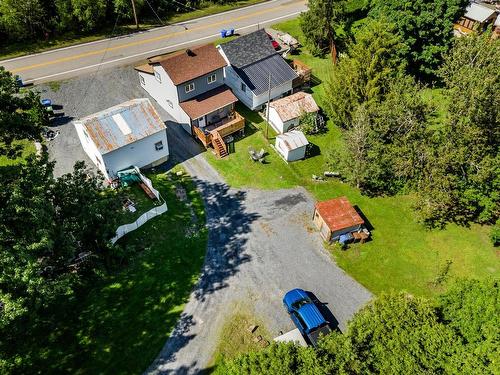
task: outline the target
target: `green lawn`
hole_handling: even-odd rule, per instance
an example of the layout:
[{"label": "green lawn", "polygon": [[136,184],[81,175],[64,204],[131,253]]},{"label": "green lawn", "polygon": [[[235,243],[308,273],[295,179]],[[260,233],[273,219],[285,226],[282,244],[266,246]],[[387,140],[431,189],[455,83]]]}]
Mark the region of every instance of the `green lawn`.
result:
[{"label": "green lawn", "polygon": [[[135,24],[119,25],[112,35],[112,25],[88,35],[84,35],[72,32],[52,38],[46,41],[42,40],[33,42],[26,42],[12,43],[0,46],[0,59],[5,59],[12,58],[34,53],[90,42],[107,38],[113,36],[123,35],[132,33],[136,31]],[[207,0],[201,8],[190,12],[173,14],[172,16],[163,18],[163,24],[168,24],[182,22],[197,18],[219,13],[246,6],[263,2],[268,0],[241,0],[223,4],[214,4]],[[156,18],[149,20],[140,20],[140,26],[141,30],[146,30],[157,27],[162,26]]]},{"label": "green lawn", "polygon": [[[153,219],[135,231],[130,233],[118,242],[126,253],[125,257],[130,262],[120,267],[120,271],[103,278],[90,290],[84,290],[78,298],[74,308],[56,312],[52,320],[53,329],[49,336],[32,341],[37,344],[30,355],[36,368],[45,373],[103,374],[138,374],[143,372],[152,362],[168,338],[181,313],[190,293],[198,278],[206,251],[207,235],[203,202],[189,177],[172,176],[168,179],[165,174],[151,175],[154,186],[160,190],[168,205],[168,211],[162,215]],[[184,187],[192,208],[177,199],[175,192],[175,185]],[[197,236],[187,235],[187,229],[197,227]],[[40,342],[46,343],[40,352]],[[43,332],[48,332],[45,326]]]},{"label": "green lawn", "polygon": [[[231,307],[231,314],[226,321],[220,332],[217,344],[212,362],[209,366],[209,368],[216,366],[224,359],[230,359],[234,358],[240,354],[259,350],[266,346],[272,339],[271,335],[260,319],[254,314],[250,308],[242,304],[238,303]],[[249,331],[250,326],[257,326],[254,332]],[[257,341],[259,335],[262,339]]]},{"label": "green lawn", "polygon": [[[428,296],[436,294],[446,288],[446,282],[437,286],[433,284],[448,260],[452,262],[447,280],[459,277],[471,277],[482,278],[500,274],[499,258],[488,237],[489,227],[476,225],[466,228],[451,224],[443,230],[428,230],[417,222],[412,207],[412,196],[403,196],[370,198],[362,195],[357,189],[339,181],[313,182],[311,178],[312,174],[321,175],[326,169],[324,152],[342,142],[340,130],[328,123],[329,130],[326,134],[307,137],[314,146],[313,156],[305,160],[287,164],[277,154],[265,139],[265,123],[260,116],[241,107],[237,109],[248,118],[247,136],[236,143],[234,153],[223,159],[217,159],[210,153],[206,154],[208,160],[232,186],[268,189],[289,188],[302,185],[319,201],[343,195],[347,196],[353,204],[358,205],[373,226],[373,241],[362,245],[356,243],[347,252],[331,246],[331,252],[340,266],[374,293],[392,290],[405,290],[415,294]],[[313,68],[313,74],[322,82],[327,79],[331,62],[327,59],[314,58],[303,49],[297,58]],[[424,93],[428,100],[436,105],[436,121],[446,115],[442,94],[436,90]],[[278,29],[304,40],[296,19],[273,26]],[[257,149],[264,148],[268,153],[265,164],[255,163],[248,157],[248,146]],[[321,107],[322,103],[323,84],[312,87],[313,95]],[[274,133],[270,132],[270,142],[274,144]]]},{"label": "green lawn", "polygon": [[14,146],[19,145],[22,149],[21,153],[18,158],[14,159],[7,158],[6,156],[0,156],[0,167],[7,166],[12,166],[18,164],[23,161],[30,155],[34,154],[36,152],[34,143],[32,141],[24,140],[23,141],[19,141],[14,143]]}]

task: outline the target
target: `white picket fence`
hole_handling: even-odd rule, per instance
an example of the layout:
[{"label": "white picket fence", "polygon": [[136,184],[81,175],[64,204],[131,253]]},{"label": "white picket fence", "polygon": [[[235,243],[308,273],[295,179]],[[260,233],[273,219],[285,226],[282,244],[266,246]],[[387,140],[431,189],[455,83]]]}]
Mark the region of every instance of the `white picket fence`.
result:
[{"label": "white picket fence", "polygon": [[[112,244],[115,244],[120,238],[124,236],[128,233],[137,229],[151,219],[166,212],[168,209],[165,201],[161,206],[155,207],[140,216],[135,222],[127,224],[122,225],[117,228],[115,237],[111,239]],[[138,167],[134,167],[139,175],[142,181],[153,193],[160,202],[162,199],[158,190],[154,188],[150,179],[143,175],[140,171]]]}]

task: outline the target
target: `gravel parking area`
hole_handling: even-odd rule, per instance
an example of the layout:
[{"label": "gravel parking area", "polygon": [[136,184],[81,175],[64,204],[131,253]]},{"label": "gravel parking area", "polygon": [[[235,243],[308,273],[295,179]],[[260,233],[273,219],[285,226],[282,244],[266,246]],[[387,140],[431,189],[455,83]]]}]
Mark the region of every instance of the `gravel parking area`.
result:
[{"label": "gravel parking area", "polygon": [[[209,238],[207,254],[199,283],[193,291],[177,325],[158,357],[146,373],[198,374],[210,362],[224,321],[229,315],[234,302],[242,302],[250,306],[265,323],[269,331],[275,335],[293,328],[293,324],[284,310],[281,301],[285,291],[297,287],[312,291],[320,301],[325,303],[337,321],[340,329],[345,331],[347,320],[371,298],[371,294],[336,265],[323,247],[319,234],[310,227],[314,201],[303,188],[273,191],[231,189],[207,162],[197,143],[177,126],[169,122],[169,116],[152,101],[166,122],[170,151],[170,165],[181,163],[194,179],[205,200]],[[85,76],[55,85],[41,86],[42,96],[51,98],[55,104],[63,107],[56,112],[65,112],[57,120],[55,125],[62,134],[49,144],[50,155],[57,160],[56,168],[58,174],[70,171],[75,160],[87,160],[71,122],[71,118],[84,116],[136,97],[149,97],[139,85],[136,73],[131,66],[102,72],[95,76]]]}]

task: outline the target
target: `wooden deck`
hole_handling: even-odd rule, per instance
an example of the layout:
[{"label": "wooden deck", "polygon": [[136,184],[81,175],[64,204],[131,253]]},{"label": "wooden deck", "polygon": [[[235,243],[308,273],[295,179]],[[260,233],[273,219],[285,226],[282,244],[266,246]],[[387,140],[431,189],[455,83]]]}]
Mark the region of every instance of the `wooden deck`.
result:
[{"label": "wooden deck", "polygon": [[[194,132],[196,136],[206,148],[213,146],[218,156],[221,157],[225,156],[224,153],[227,155],[227,145],[223,142],[223,138],[234,133],[244,129],[245,125],[245,120],[239,113],[235,112],[232,115],[215,124],[210,125],[204,128],[203,130],[193,125]],[[217,145],[213,144],[215,140],[217,140]],[[226,152],[222,152],[223,149]]]},{"label": "wooden deck", "polygon": [[309,85],[309,84],[311,80],[312,69],[307,65],[298,60],[293,60],[290,64],[291,66],[295,71],[298,75],[298,77],[293,80],[292,83],[292,87],[295,88],[305,85]]}]

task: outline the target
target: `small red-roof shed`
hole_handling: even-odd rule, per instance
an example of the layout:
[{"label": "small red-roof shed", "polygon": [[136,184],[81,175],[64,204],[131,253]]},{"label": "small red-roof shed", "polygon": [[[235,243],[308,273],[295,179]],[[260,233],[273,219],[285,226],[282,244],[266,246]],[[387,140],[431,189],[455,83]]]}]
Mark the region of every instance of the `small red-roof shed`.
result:
[{"label": "small red-roof shed", "polygon": [[340,235],[351,232],[359,231],[364,223],[364,221],[346,197],[339,197],[327,201],[317,202],[315,206],[315,210],[313,220],[325,240],[330,241],[337,239]]}]

